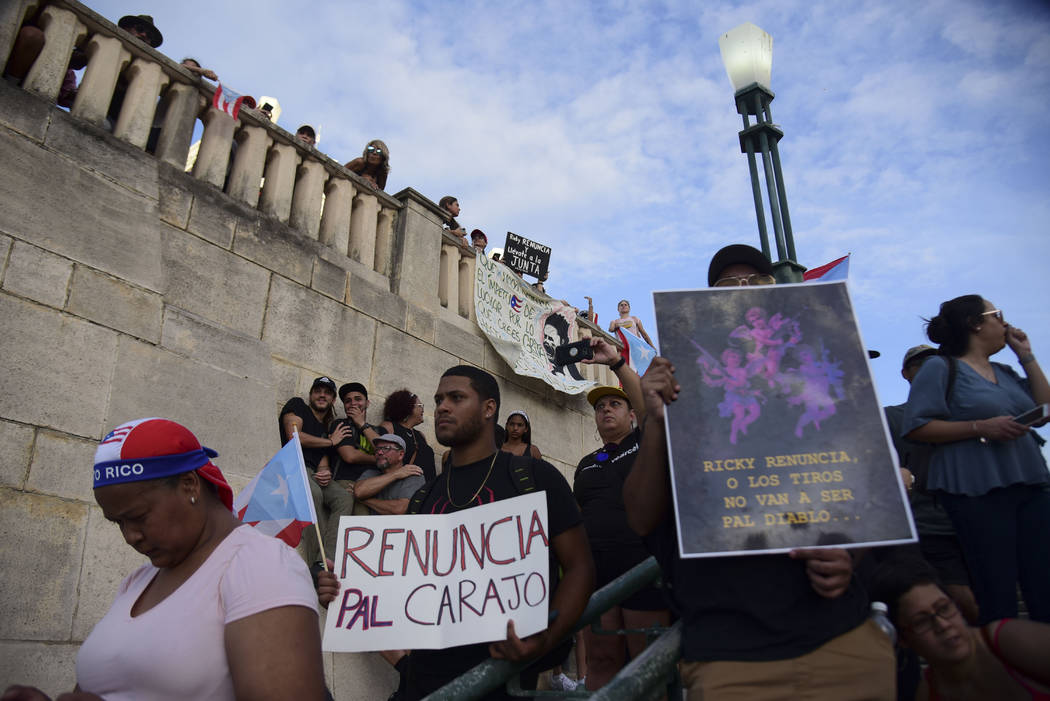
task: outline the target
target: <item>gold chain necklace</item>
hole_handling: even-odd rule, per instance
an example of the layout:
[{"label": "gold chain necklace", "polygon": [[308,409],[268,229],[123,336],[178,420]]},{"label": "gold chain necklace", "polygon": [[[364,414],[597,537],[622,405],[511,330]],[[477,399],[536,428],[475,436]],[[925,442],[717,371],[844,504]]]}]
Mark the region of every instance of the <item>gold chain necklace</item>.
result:
[{"label": "gold chain necklace", "polygon": [[457,504],[452,497],[451,491],[452,471],[455,469],[450,463],[448,476],[446,480],[446,490],[448,499],[451,505],[458,509],[462,509],[472,503],[477,498],[487,482],[492,472],[496,458],[499,454],[498,449],[494,454],[487,473],[484,479],[479,486],[476,492],[472,495],[468,501],[462,504]]}]

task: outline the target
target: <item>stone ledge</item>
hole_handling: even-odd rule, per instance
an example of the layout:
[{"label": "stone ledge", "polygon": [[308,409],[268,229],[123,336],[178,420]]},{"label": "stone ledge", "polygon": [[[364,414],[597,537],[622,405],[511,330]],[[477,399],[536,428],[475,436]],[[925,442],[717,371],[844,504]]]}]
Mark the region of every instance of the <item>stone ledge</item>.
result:
[{"label": "stone ledge", "polygon": [[237,222],[233,246],[234,252],[247,259],[302,285],[310,285],[313,268],[313,261],[321,244],[304,238],[288,226],[273,218],[261,217],[251,220]]},{"label": "stone ledge", "polygon": [[319,257],[315,259],[311,283],[311,288],[340,302],[345,302],[347,295],[348,274],[346,270]]}]

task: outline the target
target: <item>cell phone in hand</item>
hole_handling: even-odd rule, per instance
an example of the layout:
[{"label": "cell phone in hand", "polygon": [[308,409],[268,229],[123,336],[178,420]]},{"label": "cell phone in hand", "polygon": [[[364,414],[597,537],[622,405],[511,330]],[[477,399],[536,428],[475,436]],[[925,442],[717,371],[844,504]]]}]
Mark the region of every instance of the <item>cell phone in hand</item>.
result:
[{"label": "cell phone in hand", "polygon": [[590,339],[585,339],[580,341],[559,346],[555,349],[554,358],[554,364],[560,366],[570,365],[586,359],[593,359],[593,352]]},{"label": "cell phone in hand", "polygon": [[1050,404],[1043,403],[1017,416],[1013,417],[1013,421],[1028,426],[1040,421],[1050,415]]}]

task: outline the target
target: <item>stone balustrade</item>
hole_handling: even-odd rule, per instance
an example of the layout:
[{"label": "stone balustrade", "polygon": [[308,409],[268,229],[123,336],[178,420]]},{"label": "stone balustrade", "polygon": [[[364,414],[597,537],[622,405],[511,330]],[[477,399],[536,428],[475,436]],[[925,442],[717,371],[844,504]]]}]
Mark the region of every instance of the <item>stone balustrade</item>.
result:
[{"label": "stone balustrade", "polygon": [[[89,59],[71,111],[73,116],[104,129],[137,148],[145,149],[152,129],[159,126],[155,157],[180,169],[186,162],[197,119],[203,124],[203,136],[191,174],[243,202],[281,221],[307,237],[318,241],[388,277],[391,273],[396,218],[402,204],[279,127],[254,110],[242,109],[237,120],[211,106],[214,88],[151,47],[134,40],[109,21],[79,3],[69,0],[41,3],[24,0],[9,0],[0,12],[0,56],[5,64],[21,23],[41,6],[39,23],[47,42],[24,80],[23,88],[52,101],[57,99],[73,47],[81,46]],[[106,116],[119,85],[125,95],[114,123]]]}]

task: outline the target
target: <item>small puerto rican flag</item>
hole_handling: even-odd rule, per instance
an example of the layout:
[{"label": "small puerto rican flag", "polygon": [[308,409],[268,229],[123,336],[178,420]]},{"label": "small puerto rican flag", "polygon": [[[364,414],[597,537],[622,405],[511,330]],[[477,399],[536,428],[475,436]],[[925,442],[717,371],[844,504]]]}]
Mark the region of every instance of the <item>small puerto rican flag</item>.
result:
[{"label": "small puerto rican flag", "polygon": [[255,527],[262,533],[279,538],[292,547],[297,546],[301,539],[302,530],[317,521],[301,449],[299,434],[294,433],[292,440],[288,441],[234,500],[233,511],[243,522]]},{"label": "small puerto rican flag", "polygon": [[821,266],[805,271],[803,277],[805,282],[816,280],[825,281],[847,280],[848,276],[849,260],[850,254],[847,255]]},{"label": "small puerto rican flag", "polygon": [[239,112],[245,97],[236,93],[219,83],[214,93],[212,103],[213,107],[228,114],[234,119],[238,119]]},{"label": "small puerto rican flag", "polygon": [[633,368],[639,376],[643,375],[657,354],[657,350],[651,346],[642,339],[630,332],[624,332],[621,328],[617,328],[616,333],[625,348],[620,352],[629,366]]}]

